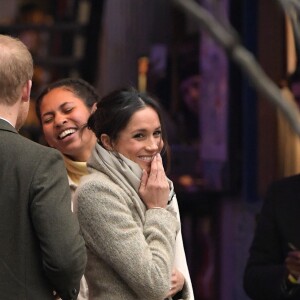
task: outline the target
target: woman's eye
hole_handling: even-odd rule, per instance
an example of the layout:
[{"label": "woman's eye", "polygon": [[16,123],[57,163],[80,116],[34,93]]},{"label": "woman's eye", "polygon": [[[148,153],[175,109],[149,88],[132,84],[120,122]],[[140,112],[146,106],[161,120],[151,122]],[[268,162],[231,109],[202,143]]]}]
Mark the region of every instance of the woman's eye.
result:
[{"label": "woman's eye", "polygon": [[137,133],[139,134],[135,134],[134,137],[134,138],[138,138],[139,139],[144,137],[145,136],[141,133]]},{"label": "woman's eye", "polygon": [[161,136],[162,132],[161,130],[158,130],[154,132],[154,136]]},{"label": "woman's eye", "polygon": [[43,122],[44,123],[46,124],[51,122],[53,119],[54,118],[51,117],[44,119]]},{"label": "woman's eye", "polygon": [[64,112],[67,113],[71,112],[73,109],[73,107],[69,107],[71,108],[65,108]]}]

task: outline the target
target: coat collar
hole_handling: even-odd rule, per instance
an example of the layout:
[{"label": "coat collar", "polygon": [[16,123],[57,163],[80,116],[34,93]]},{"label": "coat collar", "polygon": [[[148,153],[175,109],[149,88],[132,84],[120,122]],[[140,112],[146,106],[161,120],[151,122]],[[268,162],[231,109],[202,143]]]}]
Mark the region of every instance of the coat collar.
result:
[{"label": "coat collar", "polygon": [[14,133],[18,133],[16,129],[8,122],[5,120],[0,118],[0,130],[9,131]]}]

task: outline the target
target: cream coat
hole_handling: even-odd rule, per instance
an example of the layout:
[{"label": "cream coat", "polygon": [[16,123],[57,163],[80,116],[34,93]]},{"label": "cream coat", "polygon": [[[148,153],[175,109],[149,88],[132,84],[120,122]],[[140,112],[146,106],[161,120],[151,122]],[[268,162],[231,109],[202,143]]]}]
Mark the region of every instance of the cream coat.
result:
[{"label": "cream coat", "polygon": [[85,274],[88,283],[90,299],[133,299],[162,300],[168,292],[172,270],[174,266],[182,272],[185,278],[185,284],[183,292],[183,299],[194,300],[189,273],[187,267],[180,228],[180,221],[177,201],[175,196],[167,209],[147,209],[136,193],[136,183],[128,177],[128,169],[122,169],[124,165],[120,168],[116,165],[109,166],[99,159],[99,152],[101,147],[97,145],[89,164],[91,174],[83,177],[75,196],[78,202],[78,216],[84,238],[86,242],[88,253],[88,261]]}]

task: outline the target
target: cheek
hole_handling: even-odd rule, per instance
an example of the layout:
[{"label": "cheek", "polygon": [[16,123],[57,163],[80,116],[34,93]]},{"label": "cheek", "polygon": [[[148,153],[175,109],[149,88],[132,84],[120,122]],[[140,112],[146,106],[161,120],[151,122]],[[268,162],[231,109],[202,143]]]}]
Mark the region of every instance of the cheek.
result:
[{"label": "cheek", "polygon": [[[124,155],[126,157],[133,161],[137,161],[137,156],[139,152],[140,148],[137,148],[132,145],[131,147],[120,147],[117,151]],[[127,144],[126,146],[128,146]]]},{"label": "cheek", "polygon": [[74,112],[69,116],[73,121],[78,123],[79,124],[86,124],[88,119],[90,116],[90,112],[82,110],[76,110],[76,112]]},{"label": "cheek", "polygon": [[158,146],[160,152],[163,148],[164,144],[163,140],[160,140],[159,144],[158,145]]},{"label": "cheek", "polygon": [[[95,135],[94,134],[92,131],[85,126],[84,126],[82,132],[81,130],[82,134],[82,140],[83,140],[87,142],[88,142],[92,139],[93,139]],[[86,124],[82,124],[84,125]]]},{"label": "cheek", "polygon": [[47,142],[49,143],[50,140],[54,139],[54,136],[52,128],[49,126],[43,126],[43,130],[44,136]]}]

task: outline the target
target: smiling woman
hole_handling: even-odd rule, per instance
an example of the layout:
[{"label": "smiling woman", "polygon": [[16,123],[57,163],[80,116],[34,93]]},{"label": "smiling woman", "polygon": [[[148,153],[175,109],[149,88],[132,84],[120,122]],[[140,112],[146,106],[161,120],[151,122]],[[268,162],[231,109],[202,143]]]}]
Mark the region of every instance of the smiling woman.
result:
[{"label": "smiling woman", "polygon": [[[92,131],[87,128],[87,121],[93,110],[99,98],[94,88],[84,80],[78,79],[65,78],[51,84],[45,88],[36,100],[36,110],[37,116],[40,121],[45,140],[49,146],[58,149],[63,155],[64,160],[68,175],[69,185],[73,195],[72,200],[72,210],[76,210],[77,205],[74,201],[74,193],[78,185],[80,178],[88,173],[86,162],[90,155],[96,143],[96,138]],[[80,293],[78,297],[79,300],[88,299],[88,290],[84,278],[81,282]]]},{"label": "smiling woman", "polygon": [[135,112],[127,125],[124,129],[120,131],[117,141],[111,141],[110,136],[104,133],[100,135],[100,139],[105,148],[109,150],[118,152],[139,165],[143,169],[150,173],[151,163],[156,154],[162,150],[164,144],[161,137],[161,127],[159,117],[155,110],[150,107],[145,107]]},{"label": "smiling woman", "polygon": [[52,83],[43,90],[36,100],[36,112],[41,124],[44,137],[48,145],[59,150],[63,155],[67,170],[71,189],[74,192],[82,175],[87,174],[86,162],[90,155],[96,143],[96,138],[92,131],[87,128],[87,121],[92,112],[95,107],[99,97],[95,89],[88,83],[81,79],[66,78]]},{"label": "smiling woman", "polygon": [[98,99],[98,95],[92,86],[80,79],[64,79],[53,83],[44,90],[36,100],[36,107],[37,115],[41,123],[45,139],[49,146],[56,148],[63,154],[72,160],[77,161],[85,162],[89,156],[95,144],[96,139],[92,132],[86,128],[87,120],[91,113]]},{"label": "smiling woman", "polygon": [[89,287],[90,299],[148,299],[177,299],[194,300],[193,292],[185,255],[180,227],[180,218],[178,205],[172,182],[166,176],[161,156],[169,152],[165,129],[159,104],[150,95],[138,93],[133,87],[116,91],[99,100],[97,108],[88,120],[88,127],[94,132],[98,142],[88,162],[89,175],[83,177],[77,189],[75,197],[78,203],[78,217],[83,235],[87,245],[88,261],[85,274]]}]

